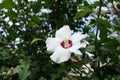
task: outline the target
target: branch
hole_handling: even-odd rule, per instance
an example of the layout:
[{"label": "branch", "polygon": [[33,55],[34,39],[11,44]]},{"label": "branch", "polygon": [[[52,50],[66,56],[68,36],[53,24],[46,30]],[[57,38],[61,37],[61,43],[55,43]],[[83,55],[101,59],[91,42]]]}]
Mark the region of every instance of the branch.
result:
[{"label": "branch", "polygon": [[[95,37],[95,41],[94,45],[95,43],[95,48],[96,56],[95,57],[99,55],[100,51],[99,49],[98,38],[97,39],[98,35],[99,28],[100,26],[98,21],[97,23],[97,27]],[[100,66],[100,62],[97,62],[97,69],[95,69],[95,73],[96,72],[98,73],[96,75],[100,78],[98,79],[103,80],[100,70],[99,71]],[[102,0],[99,0],[100,4],[99,6],[99,10],[97,16],[97,20],[99,20],[101,11],[102,3],[103,3]]]},{"label": "branch", "polygon": [[[98,36],[99,27],[99,23],[98,22],[97,27],[95,37],[95,43],[94,41],[96,53],[98,56],[99,52],[99,48],[98,41],[97,35]],[[100,0],[100,5],[99,10],[97,15],[97,19],[99,19],[101,11],[102,4],[102,0]]]}]

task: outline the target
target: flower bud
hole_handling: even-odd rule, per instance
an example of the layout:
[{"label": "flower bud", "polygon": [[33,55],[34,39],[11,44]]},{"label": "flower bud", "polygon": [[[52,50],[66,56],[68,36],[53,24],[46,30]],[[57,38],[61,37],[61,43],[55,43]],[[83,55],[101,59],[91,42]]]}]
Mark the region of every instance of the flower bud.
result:
[{"label": "flower bud", "polygon": [[113,1],[113,3],[111,3],[111,8],[109,8],[109,9],[111,13],[115,13],[119,11],[120,11],[120,3],[118,2]]},{"label": "flower bud", "polygon": [[8,70],[7,74],[10,75],[12,75],[14,70],[14,68],[12,67]]},{"label": "flower bud", "polygon": [[[104,15],[108,13],[110,13],[109,9],[105,7],[101,7],[101,12],[100,13]],[[98,13],[99,10],[99,7],[96,8]]]}]

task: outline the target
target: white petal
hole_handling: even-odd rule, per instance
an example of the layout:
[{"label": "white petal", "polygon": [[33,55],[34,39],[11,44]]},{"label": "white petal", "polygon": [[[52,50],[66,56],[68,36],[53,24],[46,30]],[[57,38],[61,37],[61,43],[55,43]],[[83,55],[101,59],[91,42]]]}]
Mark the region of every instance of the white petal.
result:
[{"label": "white petal", "polygon": [[56,63],[58,63],[58,64],[69,60],[71,56],[71,53],[67,50],[66,50],[61,47],[57,47],[59,48],[56,48],[55,52],[49,57]]},{"label": "white petal", "polygon": [[82,52],[80,50],[76,50],[75,53],[75,54],[80,55],[82,55]]},{"label": "white petal", "polygon": [[71,35],[71,31],[69,26],[68,25],[64,25],[63,27],[56,31],[56,38],[60,38],[62,40],[66,39],[64,38],[69,39]]},{"label": "white petal", "polygon": [[55,51],[55,49],[59,46],[61,41],[59,39],[55,38],[47,38],[46,42],[46,46],[48,51]]},{"label": "white petal", "polygon": [[93,57],[94,55],[88,52],[85,53],[90,57]]},{"label": "white petal", "polygon": [[84,47],[82,48],[86,47],[86,43],[77,42],[73,44],[72,47],[68,48],[70,52],[76,52],[78,49]]},{"label": "white petal", "polygon": [[74,34],[73,34],[70,39],[70,41],[71,39],[73,43],[77,42],[81,40],[82,40],[82,39],[87,37],[87,34],[82,34],[79,32]]}]

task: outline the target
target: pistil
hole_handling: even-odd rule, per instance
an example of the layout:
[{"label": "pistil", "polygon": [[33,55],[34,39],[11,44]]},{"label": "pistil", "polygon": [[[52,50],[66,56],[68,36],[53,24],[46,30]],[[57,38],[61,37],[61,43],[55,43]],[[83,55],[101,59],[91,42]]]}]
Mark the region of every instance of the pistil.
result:
[{"label": "pistil", "polygon": [[67,39],[65,37],[64,43],[64,47],[67,47],[65,48],[69,47],[69,44]]}]

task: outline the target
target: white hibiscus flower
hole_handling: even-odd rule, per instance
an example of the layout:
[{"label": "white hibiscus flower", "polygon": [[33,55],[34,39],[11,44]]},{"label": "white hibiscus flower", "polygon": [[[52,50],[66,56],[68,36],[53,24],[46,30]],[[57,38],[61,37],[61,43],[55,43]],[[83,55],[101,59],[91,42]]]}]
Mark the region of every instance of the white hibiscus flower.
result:
[{"label": "white hibiscus flower", "polygon": [[49,57],[56,63],[61,63],[69,60],[71,56],[71,53],[75,52],[77,50],[82,47],[86,47],[86,43],[79,42],[84,38],[88,36],[86,35],[84,35],[79,32],[72,35],[72,31],[70,29],[68,25],[64,25],[63,27],[56,31],[55,38],[49,38],[51,37],[47,38],[46,43],[47,50],[50,51],[55,52]]}]

